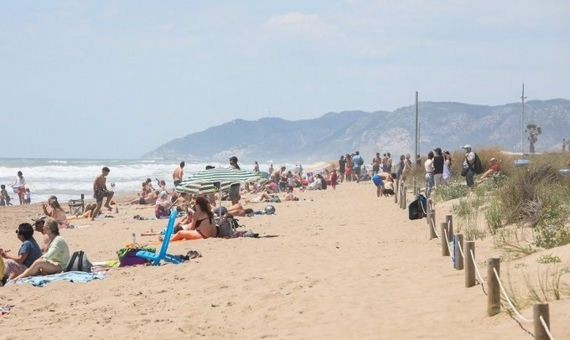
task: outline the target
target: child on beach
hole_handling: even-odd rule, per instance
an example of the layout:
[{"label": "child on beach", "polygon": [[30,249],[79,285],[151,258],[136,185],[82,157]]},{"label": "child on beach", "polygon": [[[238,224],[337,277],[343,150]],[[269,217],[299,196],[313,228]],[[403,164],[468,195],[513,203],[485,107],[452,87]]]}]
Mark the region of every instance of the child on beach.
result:
[{"label": "child on beach", "polygon": [[336,190],[337,181],[338,177],[336,170],[337,169],[333,169],[330,175],[330,184],[334,191],[335,190]]},{"label": "child on beach", "polygon": [[25,189],[24,199],[24,203],[27,204],[31,204],[31,196],[30,189],[28,188]]},{"label": "child on beach", "polygon": [[5,185],[1,185],[0,188],[0,206],[5,206],[12,205],[10,202],[10,196],[9,196],[7,191]]},{"label": "child on beach", "polygon": [[286,192],[293,192],[293,190],[295,186],[295,180],[291,171],[288,171],[287,176],[287,181],[288,191]]}]

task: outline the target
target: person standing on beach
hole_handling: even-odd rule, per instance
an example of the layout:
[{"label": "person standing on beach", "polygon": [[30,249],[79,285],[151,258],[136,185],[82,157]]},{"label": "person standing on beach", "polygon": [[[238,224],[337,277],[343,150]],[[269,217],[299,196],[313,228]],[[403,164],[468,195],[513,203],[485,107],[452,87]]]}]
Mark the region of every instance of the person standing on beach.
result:
[{"label": "person standing on beach", "polygon": [[462,147],[462,148],[466,150],[465,157],[463,164],[463,170],[462,175],[465,174],[466,179],[466,183],[469,188],[473,187],[474,183],[475,169],[475,154],[472,150],[471,145],[468,144]]},{"label": "person standing on beach", "polygon": [[434,165],[434,188],[437,189],[437,187],[443,184],[444,159],[441,148],[438,147],[434,149],[433,167]]},{"label": "person standing on beach", "polygon": [[361,174],[361,170],[362,166],[364,163],[362,156],[361,157],[358,150],[357,152],[356,150],[355,155],[353,158],[353,168],[356,178],[357,183],[359,183]]},{"label": "person standing on beach", "polygon": [[567,139],[563,138],[562,143],[562,152],[566,152],[566,140]]},{"label": "person standing on beach", "polygon": [[345,172],[346,161],[344,155],[341,155],[339,161],[338,160],[339,166],[340,182],[344,182]]},{"label": "person standing on beach", "polygon": [[175,187],[179,185],[182,181],[184,173],[183,168],[184,170],[185,164],[185,163],[183,160],[179,165],[174,171],[172,176],[173,178],[173,182]]},{"label": "person standing on beach", "polygon": [[25,188],[26,184],[22,171],[18,171],[16,180],[12,187],[17,194],[19,198],[20,205],[26,204],[25,203],[25,198],[24,200],[25,192]]},{"label": "person standing on beach", "polygon": [[254,168],[253,170],[255,173],[259,173],[260,172],[259,165],[257,161],[254,162]]},{"label": "person standing on beach", "polygon": [[380,153],[377,152],[375,157],[373,158],[372,163],[372,172],[374,176],[380,172],[380,168],[381,160]]},{"label": "person standing on beach", "polygon": [[434,170],[435,172],[434,163],[434,152],[430,151],[428,154],[427,159],[424,164],[425,170],[425,190],[426,196],[428,199],[431,195],[432,190],[434,185]]},{"label": "person standing on beach", "polygon": [[96,200],[96,206],[93,212],[91,221],[94,221],[96,216],[98,216],[100,210],[103,204],[103,200],[106,198],[105,206],[108,210],[112,210],[111,205],[110,207],[110,202],[115,192],[107,190],[106,183],[106,178],[111,170],[107,167],[102,167],[102,173],[95,180],[93,185],[94,197]]}]

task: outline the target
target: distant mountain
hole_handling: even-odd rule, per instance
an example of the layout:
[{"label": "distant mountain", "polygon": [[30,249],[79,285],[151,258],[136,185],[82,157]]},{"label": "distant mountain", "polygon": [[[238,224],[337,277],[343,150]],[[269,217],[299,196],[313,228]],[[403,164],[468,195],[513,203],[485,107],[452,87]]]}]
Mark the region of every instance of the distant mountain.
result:
[{"label": "distant mountain", "polygon": [[[354,111],[326,114],[319,118],[295,121],[290,121],[278,118],[264,118],[254,121],[236,120],[173,140],[146,154],[143,158],[180,159],[192,159],[216,161],[225,161],[230,155],[237,155],[242,162],[265,161],[299,161],[308,162],[326,159],[335,159],[342,153],[358,150],[368,159],[376,152],[390,152],[397,155],[413,151],[415,106],[407,106],[391,112],[383,111],[372,112]],[[497,106],[487,106],[448,102],[421,102],[419,106],[420,117],[421,153],[438,146],[447,149],[458,149],[461,145],[469,143],[475,148],[494,146],[517,151],[520,147],[520,121],[521,103],[514,103]],[[528,101],[525,107],[526,123],[535,123],[542,127],[542,133],[536,146],[537,152],[560,149],[562,138],[570,138],[570,101],[563,99],[541,100]],[[529,149],[525,138],[525,150]]]}]

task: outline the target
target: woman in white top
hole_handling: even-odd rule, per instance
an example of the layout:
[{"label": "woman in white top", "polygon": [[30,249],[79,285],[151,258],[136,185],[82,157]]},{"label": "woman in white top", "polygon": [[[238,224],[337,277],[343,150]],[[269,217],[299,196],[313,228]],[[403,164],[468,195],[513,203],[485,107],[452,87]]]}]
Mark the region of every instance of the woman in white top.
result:
[{"label": "woman in white top", "polygon": [[452,178],[452,174],[451,170],[452,166],[452,162],[451,155],[449,151],[445,151],[444,154],[444,159],[443,180],[443,184],[448,184]]},{"label": "woman in white top", "polygon": [[426,197],[430,197],[434,183],[434,172],[435,170],[433,162],[434,156],[434,154],[431,150],[428,154],[428,158],[425,162],[424,164],[425,170],[425,179],[426,193]]},{"label": "woman in white top", "polygon": [[16,182],[12,185],[13,190],[14,188],[14,193],[18,194],[20,205],[23,205],[25,202],[24,198],[26,193],[25,188],[26,183],[22,172],[18,170]]}]

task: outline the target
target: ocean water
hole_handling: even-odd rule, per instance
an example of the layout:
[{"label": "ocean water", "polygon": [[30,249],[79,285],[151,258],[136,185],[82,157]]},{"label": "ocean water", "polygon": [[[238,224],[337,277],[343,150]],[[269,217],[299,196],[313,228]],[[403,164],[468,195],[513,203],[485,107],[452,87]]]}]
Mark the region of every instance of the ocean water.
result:
[{"label": "ocean water", "polygon": [[[103,166],[109,167],[111,171],[107,179],[107,185],[114,183],[114,191],[118,194],[132,193],[140,191],[141,183],[147,178],[151,178],[155,183],[155,178],[164,179],[169,187],[173,187],[172,180],[172,173],[180,161],[138,160],[89,160],[67,159],[0,159],[0,184],[5,184],[14,204],[18,203],[17,195],[12,192],[11,186],[16,180],[18,171],[22,171],[28,188],[30,188],[32,203],[46,201],[49,196],[56,195],[59,201],[63,203],[70,199],[78,198],[83,193],[88,198],[92,197],[92,185],[94,180],[101,172]],[[185,174],[205,169],[207,164],[217,167],[227,167],[228,164],[197,162],[190,162],[186,161]],[[241,169],[253,170],[253,164],[240,164]],[[269,164],[260,164],[261,171],[267,171]]]}]

